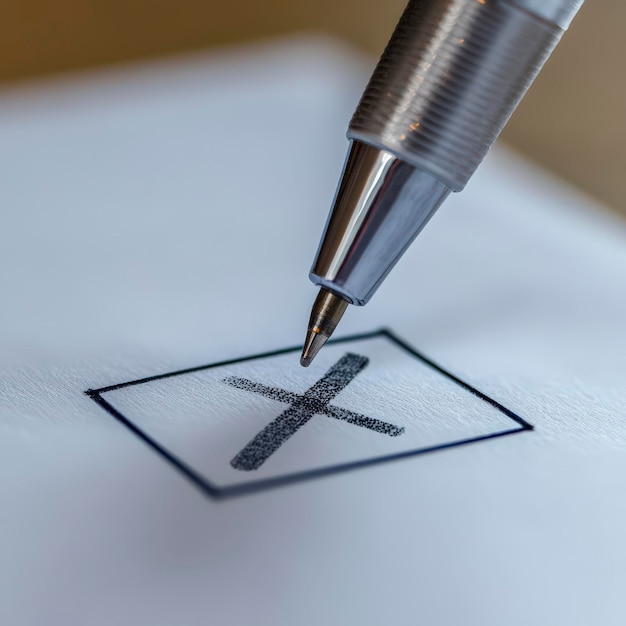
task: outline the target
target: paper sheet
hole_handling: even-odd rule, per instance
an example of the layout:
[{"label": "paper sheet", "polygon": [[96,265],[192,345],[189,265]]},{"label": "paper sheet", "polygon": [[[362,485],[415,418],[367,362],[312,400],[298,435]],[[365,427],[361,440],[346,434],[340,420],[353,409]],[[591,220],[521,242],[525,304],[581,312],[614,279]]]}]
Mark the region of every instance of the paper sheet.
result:
[{"label": "paper sheet", "polygon": [[[328,40],[302,39],[5,91],[0,97],[0,196],[4,214],[0,238],[0,345],[0,554],[0,617],[5,624],[406,624],[623,624],[626,614],[626,505],[622,496],[626,479],[626,294],[626,234],[622,223],[505,149],[496,147],[463,194],[454,196],[435,217],[368,306],[347,312],[339,335],[363,335],[386,328],[452,375],[532,425],[535,429],[215,500],[83,391],[297,346],[301,341],[315,291],[306,278],[347,147],[343,133],[371,63]],[[225,487],[500,432],[510,418],[380,337],[362,343],[330,346],[314,370],[300,370],[295,353],[128,387],[102,394],[135,425],[203,478]],[[239,470],[230,463],[247,444],[349,353],[365,358],[342,388],[307,422],[254,470]],[[396,437],[325,414],[331,406],[406,429]],[[272,398],[224,381],[239,378],[292,394]]]}]

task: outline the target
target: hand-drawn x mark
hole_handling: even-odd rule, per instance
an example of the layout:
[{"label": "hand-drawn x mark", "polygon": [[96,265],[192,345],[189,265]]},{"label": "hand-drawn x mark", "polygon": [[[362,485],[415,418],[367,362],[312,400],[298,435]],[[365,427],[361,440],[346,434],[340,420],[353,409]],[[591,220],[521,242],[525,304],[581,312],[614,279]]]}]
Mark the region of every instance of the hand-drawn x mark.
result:
[{"label": "hand-drawn x mark", "polygon": [[404,429],[383,421],[375,419],[329,404],[368,364],[369,358],[349,353],[332,366],[322,378],[301,395],[278,388],[269,387],[243,378],[235,377],[225,378],[224,382],[236,388],[257,393],[272,399],[291,404],[287,409],[254,437],[231,461],[231,466],[236,469],[246,471],[256,470],[287,440],[316,414],[324,415],[394,437],[403,433]]}]

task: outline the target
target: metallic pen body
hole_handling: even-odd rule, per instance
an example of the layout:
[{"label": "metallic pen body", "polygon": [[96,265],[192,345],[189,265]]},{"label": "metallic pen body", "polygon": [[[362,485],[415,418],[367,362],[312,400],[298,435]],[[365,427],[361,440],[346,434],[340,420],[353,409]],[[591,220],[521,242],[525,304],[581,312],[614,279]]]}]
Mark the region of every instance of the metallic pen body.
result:
[{"label": "metallic pen body", "polygon": [[336,297],[356,305],[365,305],[401,256],[451,191],[461,191],[488,151],[576,13],[583,0],[410,0],[367,86],[346,133],[351,144],[335,198],[310,274],[311,281]]}]

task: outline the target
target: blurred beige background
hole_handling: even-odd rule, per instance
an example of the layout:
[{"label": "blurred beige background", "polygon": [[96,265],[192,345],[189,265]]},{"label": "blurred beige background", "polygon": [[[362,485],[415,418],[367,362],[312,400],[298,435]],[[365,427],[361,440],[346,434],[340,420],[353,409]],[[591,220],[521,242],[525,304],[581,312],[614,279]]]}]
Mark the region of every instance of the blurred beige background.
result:
[{"label": "blurred beige background", "polygon": [[[322,31],[340,36],[374,55],[381,53],[406,0],[241,0],[237,2],[136,0],[14,0],[2,6],[0,25],[0,82],[7,83],[53,73],[64,72],[188,50],[204,48],[297,31]],[[626,22],[626,2],[622,0],[587,0],[571,28],[506,129],[503,137],[509,143],[626,216],[626,197],[622,190],[626,155],[626,124],[622,118],[626,108],[626,39],[622,36]]]}]

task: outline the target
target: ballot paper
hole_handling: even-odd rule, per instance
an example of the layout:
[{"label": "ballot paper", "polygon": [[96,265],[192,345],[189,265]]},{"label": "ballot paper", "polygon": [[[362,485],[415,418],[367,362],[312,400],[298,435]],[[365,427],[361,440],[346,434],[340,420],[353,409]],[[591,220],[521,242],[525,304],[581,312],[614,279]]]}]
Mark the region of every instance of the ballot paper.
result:
[{"label": "ballot paper", "polygon": [[413,624],[489,626],[623,624],[626,619],[626,228],[617,217],[504,147],[495,147],[463,193],[452,195],[366,308],[350,308],[331,343],[308,371],[299,367],[298,354],[315,291],[307,276],[346,152],[345,128],[373,62],[332,40],[312,36],[24,85],[0,92],[0,289],[0,623],[10,625],[264,624],[279,625]]}]

